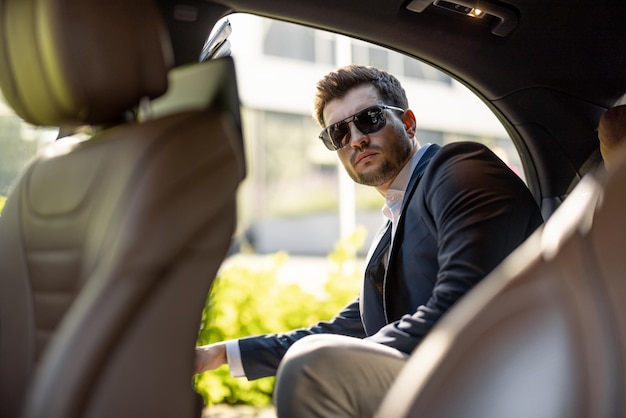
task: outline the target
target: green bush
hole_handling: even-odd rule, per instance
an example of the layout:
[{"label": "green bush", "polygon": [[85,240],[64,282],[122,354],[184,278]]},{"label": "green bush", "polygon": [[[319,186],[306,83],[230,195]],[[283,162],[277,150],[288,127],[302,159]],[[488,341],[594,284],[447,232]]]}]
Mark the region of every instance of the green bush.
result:
[{"label": "green bush", "polygon": [[2,210],[4,206],[5,205],[6,197],[2,195],[0,195],[0,215],[2,212]]},{"label": "green bush", "polygon": [[[262,266],[240,263],[229,263],[221,269],[215,281],[203,313],[198,341],[200,345],[257,334],[286,331],[295,328],[304,327],[321,320],[330,319],[359,293],[361,278],[361,268],[356,257],[357,250],[363,245],[366,230],[360,226],[352,236],[339,242],[328,258],[330,269],[324,285],[319,292],[306,291],[297,284],[277,280],[277,273],[289,257],[286,253],[278,253],[264,258]],[[218,369],[197,375],[195,379],[196,390],[202,395],[207,405],[223,403],[265,406],[271,403],[274,381],[274,376],[250,381],[244,378],[232,378],[227,366]]]}]

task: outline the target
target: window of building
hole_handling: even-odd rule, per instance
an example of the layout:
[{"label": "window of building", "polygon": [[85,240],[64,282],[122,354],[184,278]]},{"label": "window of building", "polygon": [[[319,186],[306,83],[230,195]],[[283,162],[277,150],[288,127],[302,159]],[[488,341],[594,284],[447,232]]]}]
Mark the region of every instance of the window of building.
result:
[{"label": "window of building", "polygon": [[315,61],[315,39],[313,30],[309,28],[294,24],[277,21],[272,21],[268,24],[264,40],[263,46],[265,54],[311,62]]},{"label": "window of building", "polygon": [[332,65],[334,61],[333,45],[332,38],[327,36],[316,36],[316,31],[310,28],[290,23],[278,21],[268,21],[263,43],[264,53],[268,55],[310,62],[314,62],[318,61],[327,63]]},{"label": "window of building", "polygon": [[448,76],[440,71],[424,63],[409,57],[402,57],[403,69],[403,73],[405,77],[442,82],[448,84],[452,84],[452,79]]}]

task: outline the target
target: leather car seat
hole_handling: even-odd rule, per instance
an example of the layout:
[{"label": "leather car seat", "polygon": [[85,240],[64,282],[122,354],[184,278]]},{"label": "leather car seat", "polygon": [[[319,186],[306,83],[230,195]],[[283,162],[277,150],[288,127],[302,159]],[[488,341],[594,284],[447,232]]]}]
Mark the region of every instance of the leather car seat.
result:
[{"label": "leather car seat", "polygon": [[570,418],[626,417],[626,306],[623,301],[626,290],[626,193],[626,143],[620,150],[620,163],[612,173],[598,171],[585,177],[542,228],[509,257],[451,311],[414,352],[377,413],[378,418],[418,417],[509,418],[523,417]]},{"label": "leather car seat", "polygon": [[[202,311],[212,281],[230,246],[236,218],[236,192],[245,172],[233,62],[229,57],[170,71],[171,49],[162,19],[151,0],[86,1],[82,0],[0,0],[0,89],[19,116],[31,124],[66,127],[90,126],[95,134],[64,137],[41,151],[27,166],[11,190],[0,218],[0,417],[199,417],[201,403],[193,388],[194,350]],[[182,104],[171,90],[189,76],[196,87]],[[179,102],[168,106],[170,95]],[[134,118],[141,107],[142,119]]]}]

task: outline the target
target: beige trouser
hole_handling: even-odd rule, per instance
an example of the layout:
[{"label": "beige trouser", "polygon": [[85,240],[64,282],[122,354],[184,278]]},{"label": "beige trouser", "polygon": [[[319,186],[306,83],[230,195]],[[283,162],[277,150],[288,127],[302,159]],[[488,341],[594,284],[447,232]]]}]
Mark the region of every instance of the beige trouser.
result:
[{"label": "beige trouser", "polygon": [[278,370],[274,394],[274,400],[279,418],[304,418],[373,417],[385,394],[408,359],[407,355],[387,346],[356,338],[330,334],[320,334],[305,337],[294,344],[287,352]]}]

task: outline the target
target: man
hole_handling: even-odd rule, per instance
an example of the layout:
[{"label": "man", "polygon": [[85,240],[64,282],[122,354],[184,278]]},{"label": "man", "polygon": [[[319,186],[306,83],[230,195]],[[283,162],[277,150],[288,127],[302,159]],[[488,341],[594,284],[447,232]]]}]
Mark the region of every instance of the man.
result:
[{"label": "man", "polygon": [[360,296],[331,320],[286,333],[257,336],[197,348],[197,372],[209,370],[228,362],[233,375],[252,379],[277,374],[275,401],[279,417],[307,417],[372,416],[386,391],[412,351],[449,308],[497,265],[542,223],[540,212],[533,197],[520,179],[486,147],[475,143],[458,143],[445,146],[420,145],[416,137],[416,119],[408,104],[405,92],[396,77],[375,68],[351,65],[331,73],[318,82],[314,116],[323,128],[320,138],[328,148],[336,152],[344,167],[354,181],[375,187],[385,198],[383,212],[389,221],[379,232],[369,253]]}]

